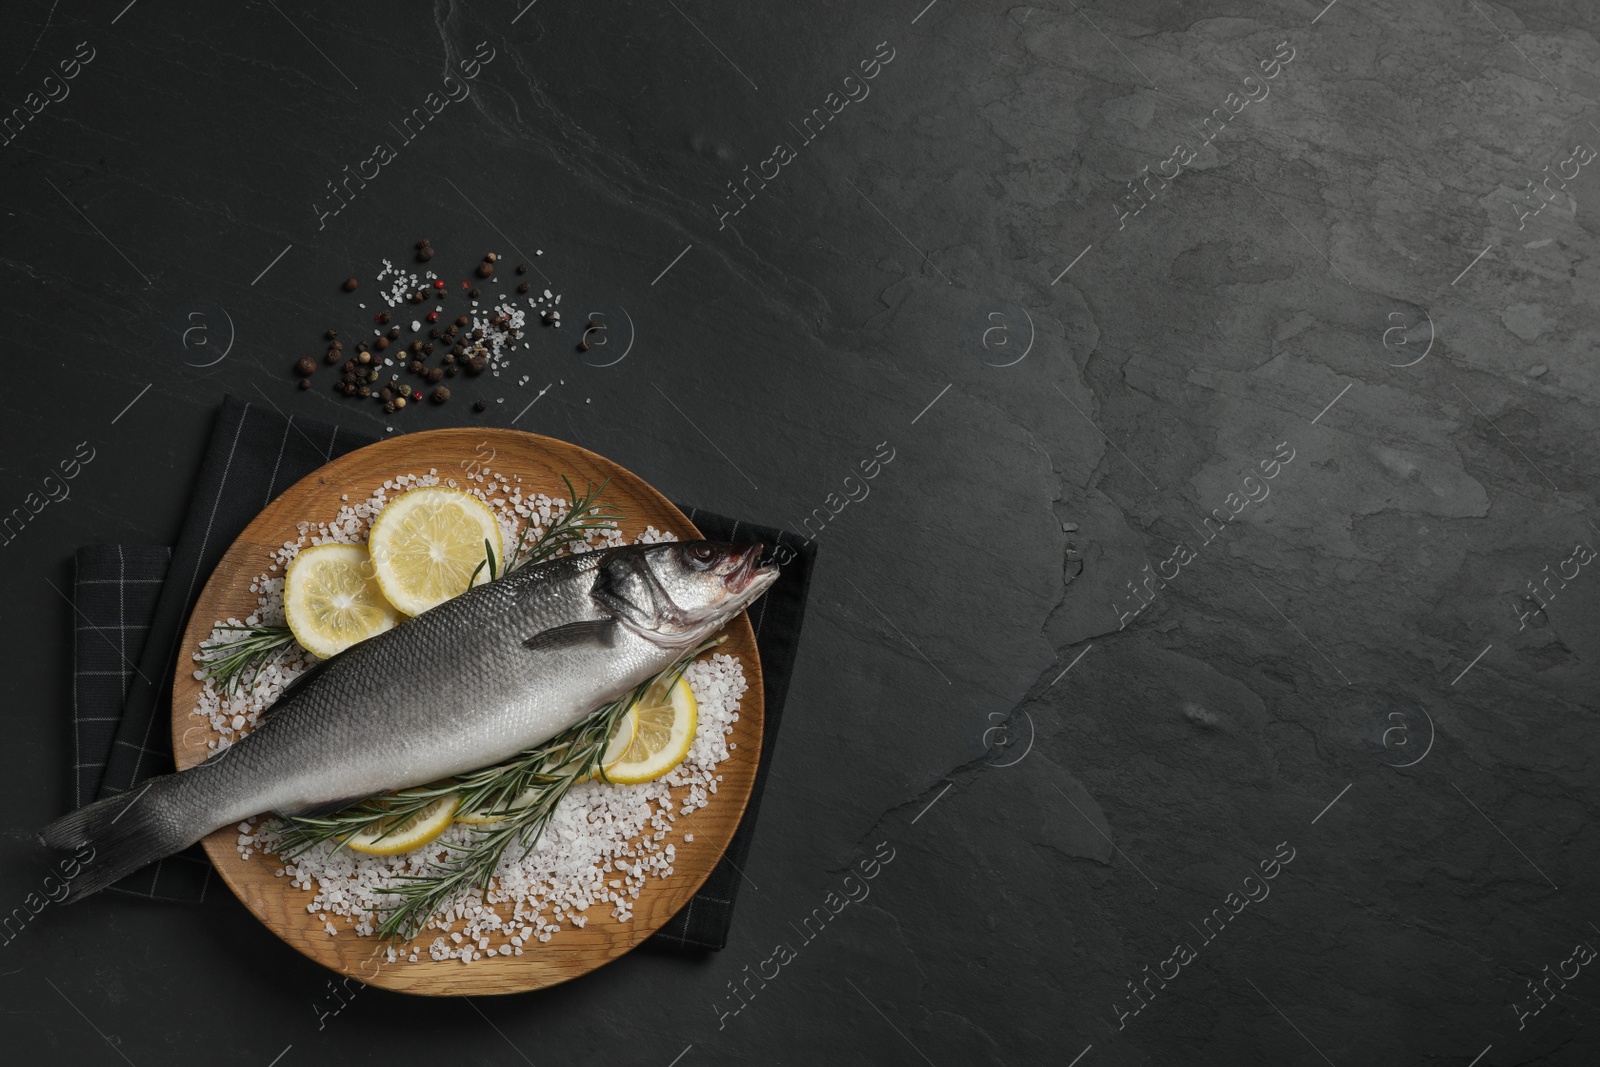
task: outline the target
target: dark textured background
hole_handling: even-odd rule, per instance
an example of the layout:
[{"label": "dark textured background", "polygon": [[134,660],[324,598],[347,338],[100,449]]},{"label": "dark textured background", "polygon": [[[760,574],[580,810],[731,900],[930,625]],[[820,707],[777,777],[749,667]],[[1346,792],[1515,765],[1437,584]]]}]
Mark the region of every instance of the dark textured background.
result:
[{"label": "dark textured background", "polygon": [[[1531,180],[1600,140],[1595,7],[1574,2],[973,4],[633,4],[187,5],[97,2],[8,7],[0,73],[9,110],[86,40],[96,58],[4,148],[3,274],[11,323],[0,454],[0,512],[16,507],[85,439],[97,458],[0,553],[8,663],[0,912],[19,905],[45,871],[30,833],[66,807],[71,610],[61,597],[77,543],[173,540],[214,406],[225,391],[381,432],[381,413],[319,387],[296,393],[289,364],[360,321],[338,281],[375,270],[428,235],[440,274],[462,275],[486,249],[534,261],[564,298],[568,329],[540,332],[509,376],[460,382],[457,401],[390,420],[396,431],[512,420],[547,382],[557,383],[516,425],[597,449],[679,499],[793,529],[886,440],[896,457],[826,528],[783,735],[729,949],[700,963],[641,951],[562,989],[464,1004],[365,990],[325,1020],[327,974],[286,948],[236,904],[172,908],[108,896],[43,913],[0,949],[0,1044],[32,1063],[749,1063],[1491,1065],[1598,1062],[1596,961],[1540,1004],[1527,985],[1599,938],[1594,783],[1598,574],[1586,567],[1519,631],[1525,591],[1593,541],[1598,165],[1589,165],[1518,228]],[[848,907],[736,1016],[726,995],[881,841],[896,850],[865,903]],[[1117,227],[1124,184],[1165,159],[1285,40],[1295,58],[1150,204]],[[1127,584],[1164,560],[1283,441],[1296,458],[1136,619]],[[410,145],[391,128],[483,40],[497,57]],[[573,325],[595,308],[626,309],[635,343],[620,365],[589,367],[572,351]],[[791,129],[883,41],[895,57],[810,145]],[[1209,944],[1195,927],[1285,841],[1296,858]],[[399,157],[319,231],[314,203],[382,139]],[[712,207],[782,139],[799,153],[726,229]],[[1158,969],[1183,939],[1199,954],[1137,1015],[1126,984]]]}]

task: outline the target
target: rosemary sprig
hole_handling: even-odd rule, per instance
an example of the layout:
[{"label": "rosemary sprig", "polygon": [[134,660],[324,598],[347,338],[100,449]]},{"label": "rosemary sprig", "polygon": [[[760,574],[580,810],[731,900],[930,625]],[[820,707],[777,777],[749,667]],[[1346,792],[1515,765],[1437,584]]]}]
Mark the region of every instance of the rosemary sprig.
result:
[{"label": "rosemary sprig", "polygon": [[598,499],[609,484],[608,478],[597,487],[590,482],[581,500],[568,476],[562,475],[571,503],[566,516],[554,521],[529,546],[524,544],[534,524],[530,515],[502,572],[508,575],[523,567],[545,560],[577,542],[584,541],[590,532],[615,530],[625,516],[620,510],[610,504],[597,504]]},{"label": "rosemary sprig", "polygon": [[523,855],[535,846],[562,798],[579,781],[598,774],[601,760],[615,726],[627,709],[653,686],[671,687],[697,656],[721,644],[727,638],[720,636],[684,653],[666,669],[618,699],[599,708],[562,734],[501,764],[431,784],[367,799],[332,814],[318,817],[287,816],[277,849],[286,861],[329,839],[342,842],[354,834],[381,826],[380,839],[443,797],[457,796],[456,810],[491,812],[502,817],[500,822],[470,827],[476,839],[466,845],[435,842],[446,854],[428,874],[401,876],[406,884],[388,891],[398,898],[386,912],[378,933],[390,940],[407,940],[417,935],[429,920],[473,888],[486,892],[503,856],[515,844]]},{"label": "rosemary sprig", "polygon": [[566,516],[555,521],[530,544],[526,544],[528,535],[534,528],[532,514],[528,517],[509,556],[503,561],[504,567],[498,569],[494,551],[489,539],[484,539],[485,556],[469,577],[466,589],[471,590],[480,573],[487,568],[490,581],[526,566],[549,558],[577,541],[584,541],[590,531],[616,530],[618,521],[625,517],[619,510],[609,505],[597,505],[596,501],[609,482],[609,478],[596,489],[591,482],[585,497],[580,501],[569,479],[563,474],[562,479],[568,489],[571,505]]},{"label": "rosemary sprig", "polygon": [[267,662],[294,643],[293,633],[287,625],[221,625],[215,629],[240,631],[242,636],[229,639],[203,642],[194,659],[202,664],[201,678],[212,681],[214,686],[229,695],[233,694],[240,684],[253,684]]}]

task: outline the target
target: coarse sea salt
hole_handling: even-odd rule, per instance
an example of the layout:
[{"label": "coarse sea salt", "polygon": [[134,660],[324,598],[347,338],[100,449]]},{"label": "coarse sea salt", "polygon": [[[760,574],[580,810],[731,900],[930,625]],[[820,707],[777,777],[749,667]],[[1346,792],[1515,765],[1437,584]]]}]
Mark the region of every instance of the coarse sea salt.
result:
[{"label": "coarse sea salt", "polygon": [[[519,857],[508,850],[487,893],[473,890],[427,923],[408,948],[388,948],[387,958],[471,961],[489,956],[519,955],[535,939],[547,943],[566,926],[583,929],[597,908],[619,923],[632,919],[633,903],[649,880],[672,875],[676,856],[671,837],[676,820],[708,805],[721,777],[715,770],[731,754],[729,741],[747,683],[739,659],[721,652],[693,663],[684,675],[699,704],[697,731],[685,761],[661,779],[640,785],[578,784],[562,799],[536,847]],[[328,936],[340,936],[331,917],[342,917],[355,936],[373,936],[392,897],[387,893],[407,876],[424,873],[446,845],[466,846],[473,838],[472,828],[456,823],[431,846],[398,856],[373,856],[322,844],[274,868],[274,874],[311,895],[304,906],[321,920]],[[399,475],[353,504],[345,493],[339,513],[326,523],[299,522],[297,540],[283,542],[267,571],[251,581],[258,607],[243,620],[217,622],[209,639],[228,639],[227,626],[281,625],[284,621],[282,575],[303,546],[327,543],[365,543],[372,522],[391,498],[412,488],[442,484],[436,467],[426,473]],[[254,728],[258,717],[315,658],[293,645],[267,663],[250,685],[222,694],[206,679],[194,714],[204,720],[210,750],[220,751]],[[520,476],[509,477],[482,467],[447,480],[484,501],[496,515],[507,544],[513,544],[524,522],[532,522],[535,535],[568,515],[568,501],[541,494],[523,495]],[[241,822],[236,846],[241,856],[273,854],[281,839],[276,819]],[[572,551],[588,551],[624,543],[618,531],[591,531]],[[668,543],[677,537],[649,525],[634,543]]]}]

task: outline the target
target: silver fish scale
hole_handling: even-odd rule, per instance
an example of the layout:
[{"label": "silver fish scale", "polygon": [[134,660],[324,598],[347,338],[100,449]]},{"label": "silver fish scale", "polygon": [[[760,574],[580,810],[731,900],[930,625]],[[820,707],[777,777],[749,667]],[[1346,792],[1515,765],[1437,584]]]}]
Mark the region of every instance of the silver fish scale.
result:
[{"label": "silver fish scale", "polygon": [[[595,551],[541,564],[474,589],[349,650],[286,699],[255,730],[209,762],[186,773],[185,808],[214,815],[213,824],[228,824],[268,810],[292,811],[424,783],[493,764],[550,738],[666,667],[678,655],[615,623],[590,595],[595,570],[608,553]],[[598,635],[529,650],[523,641],[553,628],[581,622],[607,622],[608,644]]]}]

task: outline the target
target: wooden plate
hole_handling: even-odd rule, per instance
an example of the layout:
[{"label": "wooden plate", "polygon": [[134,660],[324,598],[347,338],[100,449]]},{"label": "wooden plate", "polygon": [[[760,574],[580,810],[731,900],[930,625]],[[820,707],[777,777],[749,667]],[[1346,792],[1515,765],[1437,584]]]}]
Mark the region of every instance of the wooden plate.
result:
[{"label": "wooden plate", "polygon": [[[748,684],[730,740],[737,746],[717,769],[723,778],[709,806],[676,818],[671,838],[676,850],[672,876],[649,879],[634,902],[631,921],[614,921],[604,905],[591,906],[584,929],[565,927],[548,942],[530,941],[521,956],[432,961],[426,951],[437,930],[419,935],[419,962],[384,962],[385,942],[376,937],[357,937],[343,919],[337,936],[329,936],[317,916],[305,911],[312,894],[273,874],[282,861],[259,852],[246,861],[236,849],[237,829],[231,825],[206,837],[202,844],[224,880],[244,904],[277,935],[306,956],[342,974],[392,990],[423,995],[496,994],[532,990],[566,981],[612,961],[640,943],[686,905],[719,860],[735,831],[749,797],[760,751],[763,718],[762,675],[749,616],[742,614],[726,630],[730,639],[720,650],[740,659]],[[602,499],[623,510],[622,534],[630,543],[649,525],[687,540],[702,536],[685,516],[664,497],[628,470],[578,446],[535,434],[511,430],[460,428],[406,434],[356,450],[311,473],[268,505],[228,550],[203,590],[188,623],[173,688],[172,730],[177,766],[184,771],[205,759],[215,732],[194,712],[201,690],[191,657],[219,619],[247,617],[258,605],[249,583],[274,563],[273,552],[299,537],[297,523],[331,521],[344,503],[362,501],[388,478],[436,470],[441,483],[482,466],[511,478],[520,474],[522,493],[564,498],[563,473],[578,487],[611,479]],[[673,790],[680,803],[687,786]]]}]

